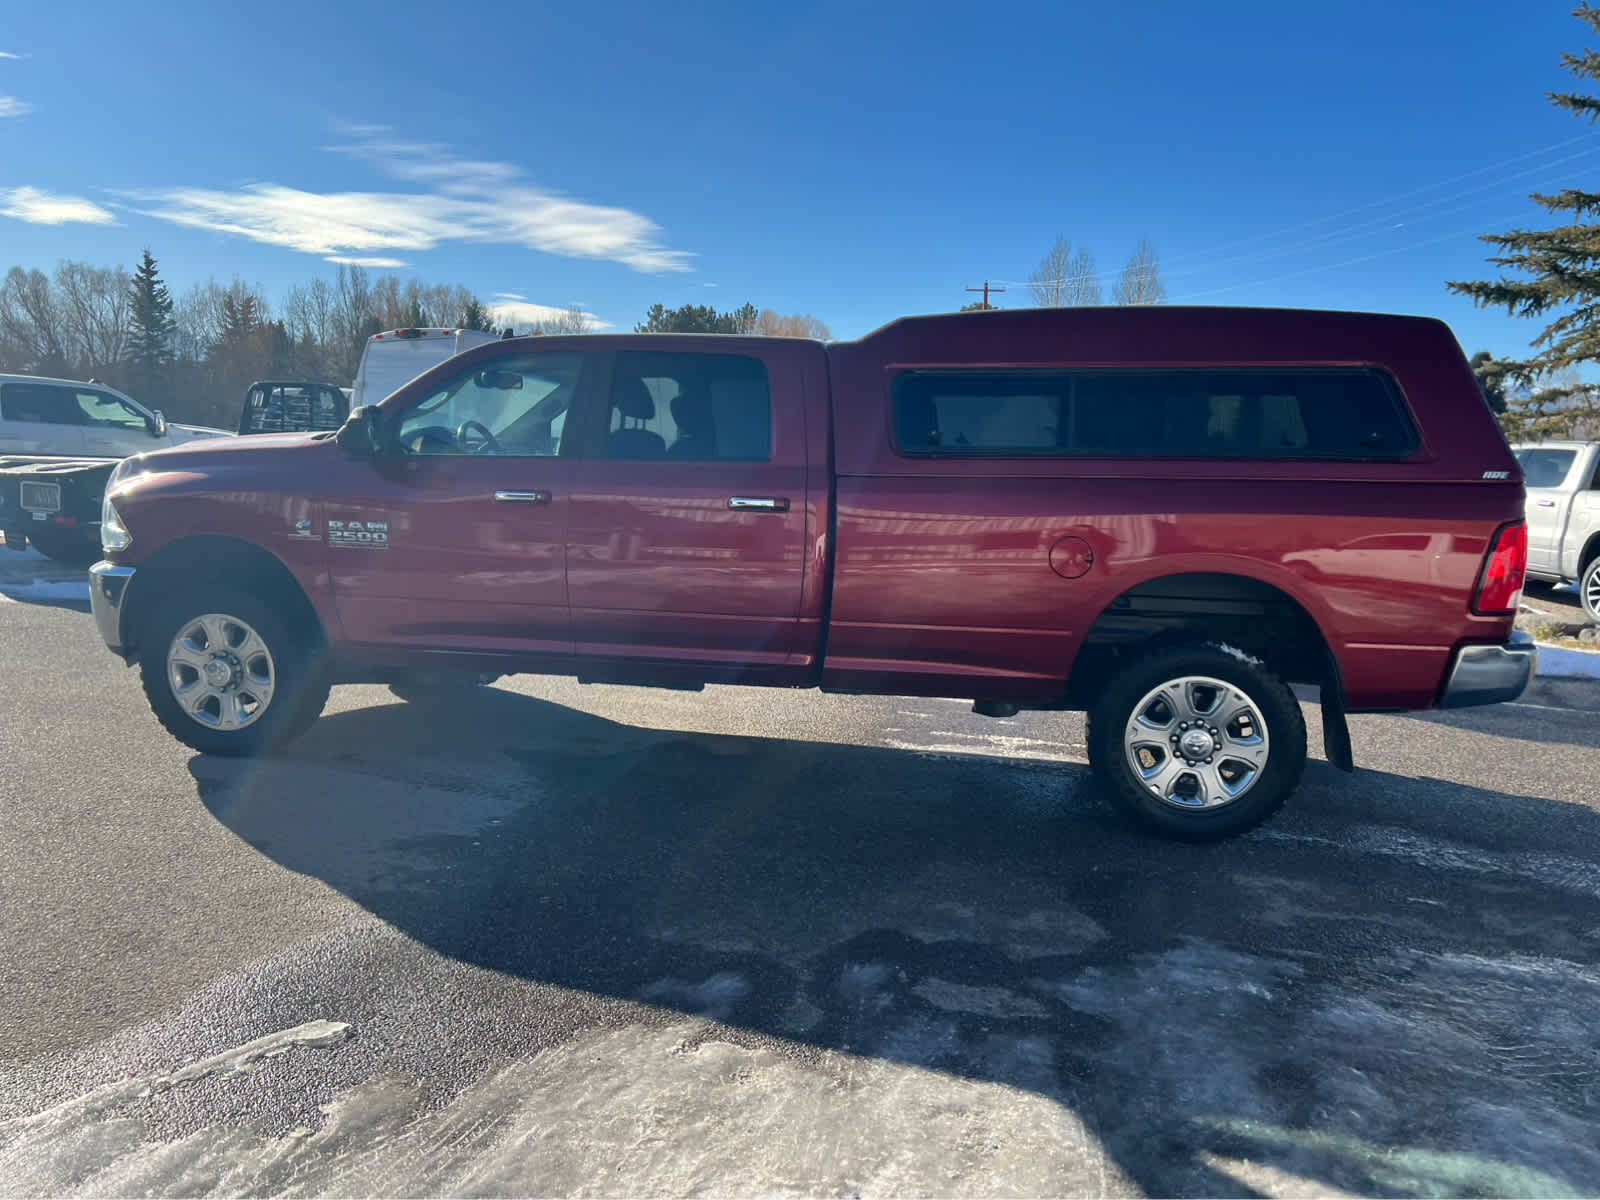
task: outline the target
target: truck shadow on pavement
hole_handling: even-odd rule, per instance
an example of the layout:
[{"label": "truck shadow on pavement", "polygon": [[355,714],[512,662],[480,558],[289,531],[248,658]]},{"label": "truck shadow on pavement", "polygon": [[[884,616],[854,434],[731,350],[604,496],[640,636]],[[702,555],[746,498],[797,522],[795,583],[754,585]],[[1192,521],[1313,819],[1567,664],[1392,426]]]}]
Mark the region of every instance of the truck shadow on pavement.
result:
[{"label": "truck shadow on pavement", "polygon": [[1270,825],[1222,846],[1177,846],[1133,833],[1100,805],[1085,768],[821,743],[679,733],[636,727],[491,688],[450,709],[386,705],[327,716],[285,756],[252,763],[196,758],[190,765],[204,803],[228,829],[286,868],[323,880],[395,928],[453,960],[516,977],[709,1018],[727,1039],[769,1038],[1023,1088],[1056,1101],[1145,1194],[1238,1196],[1285,1189],[1285,1177],[1364,1194],[1547,1194],[1600,1192],[1600,1049],[1589,1032],[1600,1006],[1600,817],[1585,808],[1423,779],[1310,767],[1302,794]]}]

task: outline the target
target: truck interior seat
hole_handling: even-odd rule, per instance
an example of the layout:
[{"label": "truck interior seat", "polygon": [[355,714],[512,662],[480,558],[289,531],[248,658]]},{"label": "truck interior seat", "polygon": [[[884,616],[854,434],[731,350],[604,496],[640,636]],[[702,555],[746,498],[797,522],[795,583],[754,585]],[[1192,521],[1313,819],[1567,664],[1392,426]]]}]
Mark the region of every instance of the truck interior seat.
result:
[{"label": "truck interior seat", "polygon": [[656,415],[655,401],[648,388],[641,379],[619,378],[613,390],[612,408],[620,415],[620,426],[609,434],[607,445],[607,457],[629,459],[652,459],[666,457],[666,442],[659,433],[636,426],[627,425],[629,421],[652,421]]}]

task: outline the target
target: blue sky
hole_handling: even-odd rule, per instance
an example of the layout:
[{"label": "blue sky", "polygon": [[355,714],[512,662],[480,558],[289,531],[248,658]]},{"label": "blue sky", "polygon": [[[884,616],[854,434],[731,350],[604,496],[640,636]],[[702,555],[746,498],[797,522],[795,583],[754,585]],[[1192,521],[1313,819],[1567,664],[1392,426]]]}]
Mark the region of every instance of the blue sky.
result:
[{"label": "blue sky", "polygon": [[629,329],[651,303],[743,304],[814,314],[848,339],[904,314],[958,308],[985,279],[1014,282],[999,304],[1025,304],[1024,280],[1059,233],[1094,253],[1107,291],[1140,236],[1156,245],[1171,301],[1367,308],[1439,315],[1467,347],[1516,356],[1540,328],[1448,295],[1444,280],[1485,276],[1481,233],[1544,222],[1529,192],[1600,184],[1600,133],[1549,105],[1544,93],[1574,84],[1558,58],[1587,44],[1569,0],[1458,0],[1447,11],[1412,0],[1334,5],[1234,2],[708,5],[305,3],[235,6],[208,4],[9,4],[0,30],[0,265],[51,268],[63,257],[131,267],[149,245],[175,294],[211,276],[259,281],[275,303],[290,283],[335,272],[333,258],[404,264],[397,272],[560,308],[577,303],[613,328]]}]

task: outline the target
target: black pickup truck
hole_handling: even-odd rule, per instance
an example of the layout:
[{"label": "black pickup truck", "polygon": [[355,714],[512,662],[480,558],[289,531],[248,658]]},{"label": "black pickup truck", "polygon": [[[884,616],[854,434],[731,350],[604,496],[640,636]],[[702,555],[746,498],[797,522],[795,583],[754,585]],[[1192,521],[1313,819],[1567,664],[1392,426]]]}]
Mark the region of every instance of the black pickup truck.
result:
[{"label": "black pickup truck", "polygon": [[87,566],[99,558],[101,507],[107,480],[120,460],[100,458],[58,458],[46,460],[31,456],[0,457],[0,528],[6,549],[23,550],[30,543],[43,555],[69,564]]}]

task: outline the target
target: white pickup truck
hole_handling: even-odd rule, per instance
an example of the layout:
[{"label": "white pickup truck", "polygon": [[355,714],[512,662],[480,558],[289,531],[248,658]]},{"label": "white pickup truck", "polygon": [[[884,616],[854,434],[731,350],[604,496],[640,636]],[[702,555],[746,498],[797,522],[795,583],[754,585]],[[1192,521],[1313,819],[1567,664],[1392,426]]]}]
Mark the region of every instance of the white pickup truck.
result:
[{"label": "white pickup truck", "polygon": [[1527,577],[1546,582],[1576,582],[1586,617],[1600,624],[1600,441],[1554,441],[1537,444],[1523,444],[1512,447],[1525,475],[1526,513],[1529,540]]}]

